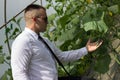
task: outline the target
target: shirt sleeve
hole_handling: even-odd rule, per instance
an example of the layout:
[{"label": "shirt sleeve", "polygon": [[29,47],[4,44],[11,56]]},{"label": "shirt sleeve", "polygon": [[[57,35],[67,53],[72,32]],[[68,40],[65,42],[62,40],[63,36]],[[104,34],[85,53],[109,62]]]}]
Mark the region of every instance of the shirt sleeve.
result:
[{"label": "shirt sleeve", "polygon": [[59,49],[53,44],[49,41],[48,40],[49,45],[50,45],[54,52],[61,62],[70,62],[78,60],[82,57],[88,54],[87,48],[85,47],[81,48],[76,50],[64,51],[63,52]]},{"label": "shirt sleeve", "polygon": [[86,55],[87,53],[88,55],[88,52],[86,48],[87,47],[85,47],[75,50],[65,51],[63,52],[56,48],[55,51],[55,52],[57,56],[60,60],[60,61],[65,62],[72,62],[78,60],[82,57]]},{"label": "shirt sleeve", "polygon": [[30,46],[30,42],[28,45],[28,42],[24,40],[20,41],[15,41],[12,46],[11,59],[11,63],[12,71],[13,79],[16,80],[30,80],[27,73],[28,73],[28,70],[29,66],[28,68],[30,60],[30,59],[32,55],[30,50],[31,50],[29,46]]}]

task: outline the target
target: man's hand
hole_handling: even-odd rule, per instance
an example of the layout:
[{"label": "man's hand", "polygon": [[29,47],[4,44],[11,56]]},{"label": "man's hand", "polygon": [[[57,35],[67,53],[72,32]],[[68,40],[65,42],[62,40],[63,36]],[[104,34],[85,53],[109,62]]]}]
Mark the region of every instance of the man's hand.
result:
[{"label": "man's hand", "polygon": [[95,42],[91,42],[91,40],[89,39],[86,45],[86,47],[89,53],[90,52],[95,51],[102,43],[104,41],[100,40],[99,40]]}]

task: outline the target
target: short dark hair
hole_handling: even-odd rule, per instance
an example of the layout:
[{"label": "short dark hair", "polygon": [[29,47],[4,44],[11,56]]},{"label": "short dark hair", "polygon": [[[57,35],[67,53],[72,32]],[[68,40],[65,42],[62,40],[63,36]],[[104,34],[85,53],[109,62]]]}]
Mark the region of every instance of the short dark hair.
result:
[{"label": "short dark hair", "polygon": [[25,13],[28,11],[35,9],[42,9],[46,10],[44,7],[36,4],[30,4],[32,5],[28,5],[25,9]]}]

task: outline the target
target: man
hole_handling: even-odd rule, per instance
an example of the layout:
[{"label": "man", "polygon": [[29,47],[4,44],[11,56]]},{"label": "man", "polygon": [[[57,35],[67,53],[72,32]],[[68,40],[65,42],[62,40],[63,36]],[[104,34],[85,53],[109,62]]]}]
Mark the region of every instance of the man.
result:
[{"label": "man", "polygon": [[[46,31],[47,24],[48,24],[46,11],[44,7],[43,7],[39,5],[33,4],[28,6],[27,6],[25,10],[24,16],[26,24],[25,30],[16,38],[12,45],[11,59],[11,63],[13,78],[15,80],[56,80],[58,79],[58,75],[56,65],[56,61],[54,57],[51,53],[48,48],[46,48],[45,44],[40,40],[38,38],[39,33],[42,32]],[[91,44],[90,39],[87,43],[85,47],[81,48],[82,49],[68,51],[62,52],[58,49],[48,40],[44,39],[53,51],[57,57],[58,57],[61,62],[67,62],[74,61],[79,59],[83,56],[87,54],[89,52],[91,52],[97,49],[102,43],[101,41],[99,44],[96,42],[92,43]]]}]

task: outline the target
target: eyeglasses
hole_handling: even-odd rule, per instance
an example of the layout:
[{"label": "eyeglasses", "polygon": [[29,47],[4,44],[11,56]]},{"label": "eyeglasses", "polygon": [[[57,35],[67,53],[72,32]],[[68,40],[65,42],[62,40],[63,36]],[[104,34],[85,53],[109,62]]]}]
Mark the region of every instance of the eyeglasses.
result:
[{"label": "eyeglasses", "polygon": [[[48,17],[43,18],[42,16],[42,18],[47,24],[48,22]],[[39,18],[41,17],[36,17]]]},{"label": "eyeglasses", "polygon": [[44,17],[46,18],[42,18],[47,24],[48,22],[48,17]]}]

